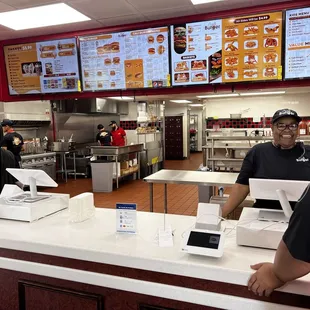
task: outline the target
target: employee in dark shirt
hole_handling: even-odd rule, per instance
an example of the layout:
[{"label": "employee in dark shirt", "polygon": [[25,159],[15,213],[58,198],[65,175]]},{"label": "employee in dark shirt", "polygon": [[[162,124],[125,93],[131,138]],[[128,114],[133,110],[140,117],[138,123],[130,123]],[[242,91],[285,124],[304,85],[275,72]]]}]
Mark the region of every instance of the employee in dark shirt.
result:
[{"label": "employee in dark shirt", "polygon": [[296,205],[295,210],[290,220],[289,225],[277,250],[274,263],[261,263],[250,267],[257,271],[251,277],[248,284],[249,290],[260,296],[268,296],[276,289],[291,281],[304,276],[310,273],[310,199],[310,186],[308,186],[303,197]]},{"label": "employee in dark shirt", "polygon": [[102,146],[111,146],[112,142],[112,138],[110,132],[106,131],[103,125],[101,124],[100,123],[97,127],[97,128],[99,131],[96,137],[96,141]]},{"label": "employee in dark shirt", "polygon": [[1,124],[2,128],[5,135],[0,143],[0,146],[4,149],[9,151],[13,153],[15,160],[16,168],[20,168],[20,164],[21,160],[20,154],[23,149],[23,137],[13,129],[13,122],[10,120],[6,119],[1,122]]},{"label": "employee in dark shirt", "polygon": [[[249,178],[299,180],[310,181],[310,147],[305,145],[301,142],[296,142],[298,131],[298,127],[301,119],[295,111],[287,109],[276,111],[272,119],[273,142],[263,143],[255,145],[248,153],[245,158],[239,175],[235,185],[233,187],[229,198],[223,208],[223,216],[227,216],[242,203],[249,193]],[[253,207],[269,209],[281,209],[279,201],[257,200]],[[293,202],[291,207],[295,208]]]},{"label": "employee in dark shirt", "polygon": [[110,125],[109,125],[112,129],[111,133],[113,141],[112,144],[114,146],[120,146],[118,147],[125,146],[127,143],[127,139],[125,130],[123,128],[119,127],[116,121],[111,121]]}]

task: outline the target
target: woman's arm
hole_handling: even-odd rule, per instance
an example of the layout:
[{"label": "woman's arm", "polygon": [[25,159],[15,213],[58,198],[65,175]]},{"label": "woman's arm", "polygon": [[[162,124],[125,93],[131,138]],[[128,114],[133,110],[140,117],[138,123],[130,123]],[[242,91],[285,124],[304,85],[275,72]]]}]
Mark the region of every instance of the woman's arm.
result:
[{"label": "woman's arm", "polygon": [[236,183],[232,188],[232,190],[229,197],[222,210],[223,217],[227,216],[237,208],[245,199],[249,193],[249,186],[247,185],[240,184]]}]

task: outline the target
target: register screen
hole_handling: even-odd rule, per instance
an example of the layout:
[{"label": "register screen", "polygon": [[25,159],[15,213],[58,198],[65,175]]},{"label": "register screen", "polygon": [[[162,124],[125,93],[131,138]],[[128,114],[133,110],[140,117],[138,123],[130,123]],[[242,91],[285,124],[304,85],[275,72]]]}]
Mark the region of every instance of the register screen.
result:
[{"label": "register screen", "polygon": [[214,249],[218,249],[220,241],[220,235],[216,234],[205,233],[199,232],[193,232],[193,230],[190,234],[189,239],[187,245],[190,246],[200,247]]}]

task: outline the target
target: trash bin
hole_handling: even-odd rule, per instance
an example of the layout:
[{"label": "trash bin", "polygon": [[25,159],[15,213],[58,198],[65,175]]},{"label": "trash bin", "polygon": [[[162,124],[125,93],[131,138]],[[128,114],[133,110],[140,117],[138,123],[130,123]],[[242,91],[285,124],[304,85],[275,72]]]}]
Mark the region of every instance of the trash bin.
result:
[{"label": "trash bin", "polygon": [[113,190],[113,166],[114,162],[107,161],[103,160],[97,160],[92,162],[91,161],[92,177],[92,182],[93,192],[112,192]]}]

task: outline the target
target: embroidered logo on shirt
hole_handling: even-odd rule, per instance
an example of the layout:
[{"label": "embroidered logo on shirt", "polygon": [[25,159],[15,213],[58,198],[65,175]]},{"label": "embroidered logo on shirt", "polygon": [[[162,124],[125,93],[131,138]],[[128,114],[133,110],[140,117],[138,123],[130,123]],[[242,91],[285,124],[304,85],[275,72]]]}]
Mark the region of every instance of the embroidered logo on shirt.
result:
[{"label": "embroidered logo on shirt", "polygon": [[15,146],[19,146],[21,144],[21,140],[17,137],[14,137],[13,142],[13,143]]},{"label": "embroidered logo on shirt", "polygon": [[304,156],[301,158],[296,159],[297,162],[309,162],[309,159],[304,157]]}]

